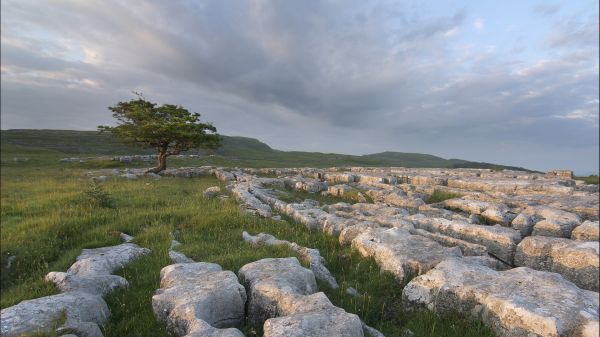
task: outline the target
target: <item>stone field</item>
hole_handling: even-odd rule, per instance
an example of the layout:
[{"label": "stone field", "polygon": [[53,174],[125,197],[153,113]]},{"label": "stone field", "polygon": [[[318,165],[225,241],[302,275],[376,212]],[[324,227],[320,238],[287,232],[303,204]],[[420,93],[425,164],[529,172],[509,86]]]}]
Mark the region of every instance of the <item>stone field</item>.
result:
[{"label": "stone field", "polygon": [[[167,170],[151,177],[172,176],[192,178],[210,174],[227,183],[226,192],[214,187],[205,191],[204,198],[235,198],[244,210],[257,216],[293,220],[312,230],[338,237],[340,244],[350,246],[364,256],[373,258],[382,270],[393,274],[403,289],[402,305],[405,310],[428,309],[439,315],[457,313],[488,326],[499,336],[599,336],[599,187],[573,180],[569,172],[557,171],[544,174],[516,171],[497,171],[478,169],[338,168],[245,169],[241,168],[191,167]],[[335,289],[339,286],[318,250],[274,237],[268,233],[243,233],[238,236],[250,245],[286,245],[297,253],[296,257],[264,259],[245,264],[240,270],[228,271],[213,263],[195,261],[176,251],[178,242],[174,241],[168,253],[174,263],[161,271],[159,288],[150,300],[156,317],[176,336],[244,336],[240,329],[246,318],[254,324],[262,325],[265,336],[383,336],[378,331],[364,324],[359,317],[333,305],[324,293],[318,291],[316,279]],[[109,313],[101,296],[118,287],[127,287],[127,280],[111,274],[116,267],[148,252],[130,242],[117,246],[83,251],[74,265],[65,273],[52,272],[46,278],[57,284],[61,294],[30,300],[2,310],[2,336],[17,336],[40,329],[50,329],[49,323],[58,311],[66,313],[66,321],[59,329],[63,335],[102,336],[99,326]],[[107,169],[89,172],[91,178],[101,181],[111,178],[136,179],[144,174],[142,169]],[[298,259],[305,262],[310,268],[303,268]],[[123,241],[132,241],[124,233]]]}]

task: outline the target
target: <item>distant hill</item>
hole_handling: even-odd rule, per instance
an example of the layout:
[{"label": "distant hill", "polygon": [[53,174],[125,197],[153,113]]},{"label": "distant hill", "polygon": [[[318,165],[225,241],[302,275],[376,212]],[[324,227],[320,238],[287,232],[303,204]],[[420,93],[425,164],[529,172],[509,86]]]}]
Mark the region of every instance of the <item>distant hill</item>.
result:
[{"label": "distant hill", "polygon": [[[480,162],[475,162],[458,159],[446,159],[428,154],[393,152],[384,152],[359,156],[330,153],[276,150],[258,140],[253,138],[230,136],[223,136],[223,144],[218,150],[198,150],[189,152],[215,156],[233,164],[272,167],[297,167],[301,166],[312,167],[353,166],[384,166],[456,168],[483,168],[499,170],[505,169],[531,171],[523,168]],[[108,134],[91,131],[15,129],[0,131],[0,140],[2,144],[10,144],[26,148],[51,150],[62,153],[66,156],[119,155],[130,154],[146,154],[153,153],[152,149],[139,147],[123,143],[115,139]]]}]

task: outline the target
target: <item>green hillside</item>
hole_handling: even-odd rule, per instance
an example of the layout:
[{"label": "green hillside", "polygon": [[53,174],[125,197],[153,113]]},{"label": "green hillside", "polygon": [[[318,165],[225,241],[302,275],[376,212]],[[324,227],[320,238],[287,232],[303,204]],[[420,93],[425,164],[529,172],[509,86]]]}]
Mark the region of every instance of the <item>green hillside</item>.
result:
[{"label": "green hillside", "polygon": [[[474,162],[457,159],[446,159],[431,155],[415,153],[385,152],[360,156],[329,153],[294,151],[284,151],[276,150],[254,138],[223,136],[223,146],[216,150],[198,150],[188,152],[208,155],[201,162],[205,164],[256,167],[300,167],[363,166],[441,167],[456,168],[462,167],[475,168],[507,169],[526,170],[522,168],[479,162]],[[152,149],[144,148],[122,143],[105,133],[90,131],[19,129],[21,130],[4,130],[0,131],[2,148],[12,155],[35,151],[49,150],[46,154],[53,158],[61,156],[81,157],[85,156],[104,155],[144,154],[153,153]]]}]

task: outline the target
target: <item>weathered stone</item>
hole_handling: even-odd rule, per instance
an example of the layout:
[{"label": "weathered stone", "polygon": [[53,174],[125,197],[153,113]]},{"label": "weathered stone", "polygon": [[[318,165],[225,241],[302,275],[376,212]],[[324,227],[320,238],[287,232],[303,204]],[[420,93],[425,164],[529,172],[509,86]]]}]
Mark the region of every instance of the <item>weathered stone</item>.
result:
[{"label": "weathered stone", "polygon": [[239,327],[243,324],[245,315],[244,308],[246,300],[246,291],[238,282],[234,273],[230,271],[222,271],[218,264],[199,262],[195,263],[176,264],[165,267],[161,270],[161,287],[152,298],[152,304],[155,315],[159,321],[166,323],[168,330],[177,336],[230,336],[240,337],[244,336],[241,332],[233,327]]},{"label": "weathered stone", "polygon": [[123,174],[122,177],[128,180],[134,180],[138,179],[137,175],[130,173],[125,173],[127,174]]},{"label": "weathered stone", "polygon": [[560,238],[532,236],[524,239],[519,244],[515,256],[514,262],[516,266],[524,266],[539,270],[555,272],[560,274],[580,287],[584,289],[595,291],[599,291],[599,242],[583,242]]},{"label": "weathered stone", "polygon": [[215,197],[221,193],[221,190],[219,186],[213,186],[208,188],[203,191],[203,195],[204,199],[211,199]]},{"label": "weathered stone", "polygon": [[530,206],[521,212],[537,220],[533,228],[532,235],[563,237],[569,238],[573,229],[580,224],[581,220],[580,217],[575,214],[546,206]]},{"label": "weathered stone", "polygon": [[328,189],[328,194],[333,195],[331,196],[343,197],[345,193],[349,192],[351,189],[351,187],[347,185],[343,184],[339,185],[329,186]]},{"label": "weathered stone", "polygon": [[289,247],[297,253],[303,261],[309,263],[309,267],[317,279],[327,284],[331,288],[336,290],[339,286],[336,280],[325,266],[325,260],[320,254],[319,250],[311,248],[304,247],[286,240],[279,240],[270,234],[260,233],[255,236],[253,236],[244,231],[242,234],[244,241],[257,245],[284,245]]},{"label": "weathered stone", "polygon": [[572,231],[571,236],[572,239],[580,241],[598,241],[600,237],[600,232],[599,221],[586,221],[578,226]]},{"label": "weathered stone", "polygon": [[61,292],[70,292],[74,291],[85,292],[90,294],[105,295],[119,288],[124,288],[128,287],[128,282],[123,277],[115,275],[105,275],[99,274],[88,276],[79,276],[75,274],[60,272],[50,272],[45,276],[45,280],[54,283]]},{"label": "weathered stone", "polygon": [[358,235],[352,242],[352,247],[356,249],[364,256],[373,257],[376,261],[382,270],[391,272],[401,283],[407,278],[424,273],[449,256],[462,256],[461,252],[457,247],[451,248],[445,247],[434,241],[418,235],[411,235],[407,230],[395,228],[388,229],[378,228],[370,228]]},{"label": "weathered stone", "polygon": [[316,280],[312,272],[309,269],[303,268],[295,257],[289,258],[267,258],[244,265],[238,272],[240,280],[245,287],[248,293],[248,319],[253,324],[261,324],[267,319],[279,316],[282,309],[279,304],[287,297],[294,295],[307,295],[315,293],[317,290]]},{"label": "weathered stone", "polygon": [[327,310],[306,312],[288,316],[273,318],[266,321],[264,325],[264,337],[320,337],[324,336],[339,337],[363,337],[363,331],[360,319],[355,315],[349,314],[342,309],[333,307]]},{"label": "weathered stone", "polygon": [[84,292],[71,291],[64,293],[23,301],[16,305],[1,310],[0,319],[1,335],[7,337],[18,337],[24,335],[30,335],[37,331],[51,333],[55,323],[64,316],[66,320],[64,325],[81,333],[85,336],[103,337],[99,326],[105,323],[110,314],[108,307],[100,295],[96,295]]},{"label": "weathered stone", "polygon": [[445,235],[438,233],[432,233],[422,229],[413,229],[408,231],[412,234],[424,236],[437,242],[445,246],[456,247],[460,248],[463,255],[468,256],[474,256],[483,255],[487,254],[487,248],[481,245],[472,243]]},{"label": "weathered stone", "polygon": [[598,293],[581,289],[557,274],[533,270],[525,267],[520,267],[505,271],[497,271],[480,264],[471,262],[463,258],[448,258],[427,273],[412,280],[403,290],[403,305],[406,309],[427,308],[441,315],[457,312],[487,325],[499,336],[521,337],[536,336],[552,337],[557,336],[598,336]]},{"label": "weathered stone", "polygon": [[115,246],[90,249],[83,249],[81,254],[77,257],[77,261],[68,269],[67,274],[75,274],[79,276],[87,276],[92,277],[100,275],[109,275],[114,271],[125,266],[127,264],[137,258],[150,252],[148,248],[143,248],[131,243],[125,243],[120,245]]},{"label": "weathered stone", "polygon": [[413,223],[416,228],[424,229],[430,232],[436,232],[462,240],[481,245],[486,247],[488,252],[509,264],[512,264],[513,255],[517,245],[520,241],[521,237],[519,232],[510,228],[502,227],[498,225],[494,226],[473,225],[468,223],[437,218],[412,217]]},{"label": "weathered stone", "polygon": [[414,208],[418,208],[426,203],[421,199],[407,196],[396,193],[390,193],[385,196],[384,202],[392,206],[403,207]]}]

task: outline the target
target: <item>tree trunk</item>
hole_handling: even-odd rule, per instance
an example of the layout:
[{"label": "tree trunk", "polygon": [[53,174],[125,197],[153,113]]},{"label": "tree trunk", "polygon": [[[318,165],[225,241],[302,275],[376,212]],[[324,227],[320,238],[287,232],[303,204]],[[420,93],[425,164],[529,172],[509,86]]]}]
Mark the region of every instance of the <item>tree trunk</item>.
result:
[{"label": "tree trunk", "polygon": [[166,160],[167,156],[166,151],[162,151],[158,153],[157,158],[157,166],[148,170],[146,173],[154,173],[156,174],[166,169]]}]

